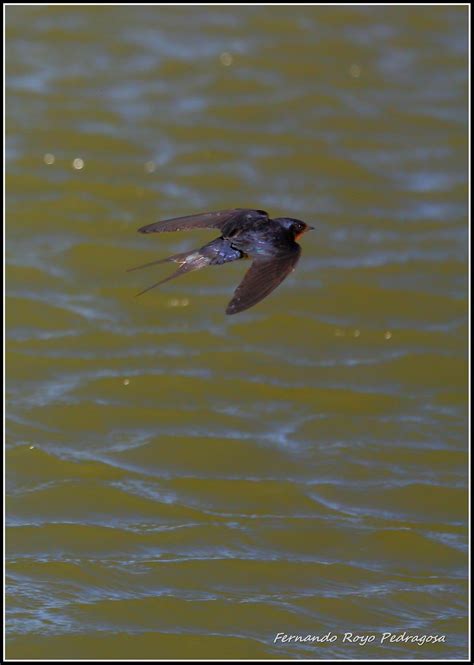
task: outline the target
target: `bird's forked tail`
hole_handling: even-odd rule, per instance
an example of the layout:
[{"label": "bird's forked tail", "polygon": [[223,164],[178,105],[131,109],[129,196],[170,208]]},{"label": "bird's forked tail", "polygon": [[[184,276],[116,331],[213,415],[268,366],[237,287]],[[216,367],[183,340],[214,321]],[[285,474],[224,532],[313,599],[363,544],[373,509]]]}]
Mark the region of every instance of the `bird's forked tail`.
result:
[{"label": "bird's forked tail", "polygon": [[131,268],[126,271],[129,272],[154,265],[169,262],[174,262],[180,264],[178,269],[174,273],[141,291],[136,296],[141,295],[154,288],[162,284],[188,272],[200,269],[209,265],[211,261],[210,257],[206,256],[199,249],[193,251],[176,254],[167,258],[154,261]]}]

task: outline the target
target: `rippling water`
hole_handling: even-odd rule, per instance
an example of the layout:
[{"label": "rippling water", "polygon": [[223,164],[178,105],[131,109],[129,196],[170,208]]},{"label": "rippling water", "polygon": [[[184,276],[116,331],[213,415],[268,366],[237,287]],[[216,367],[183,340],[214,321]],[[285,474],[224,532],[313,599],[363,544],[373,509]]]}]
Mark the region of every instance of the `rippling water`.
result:
[{"label": "rippling water", "polygon": [[[466,483],[467,9],[463,7],[11,7],[7,7],[7,273],[8,657],[17,658],[466,658]],[[203,244],[213,236],[208,231],[143,238],[135,229],[156,219],[233,206],[253,206],[304,219],[318,229],[302,239],[303,256],[296,272],[270,298],[240,316],[226,317],[223,311],[246,266],[231,265],[194,273],[135,299],[135,292],[166,275],[166,265],[126,275],[125,268]],[[382,634],[445,635],[445,642],[417,644],[379,640]],[[273,642],[277,633],[322,635],[338,635],[332,643]],[[343,639],[344,632],[377,637],[364,647]]]}]

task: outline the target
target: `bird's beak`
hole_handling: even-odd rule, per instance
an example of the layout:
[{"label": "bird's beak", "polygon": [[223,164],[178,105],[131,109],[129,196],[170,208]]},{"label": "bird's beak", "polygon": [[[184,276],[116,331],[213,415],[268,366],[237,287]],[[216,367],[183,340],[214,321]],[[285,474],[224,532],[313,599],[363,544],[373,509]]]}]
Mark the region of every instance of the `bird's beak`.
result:
[{"label": "bird's beak", "polygon": [[315,227],[314,227],[307,225],[306,232],[308,231],[315,230]]}]

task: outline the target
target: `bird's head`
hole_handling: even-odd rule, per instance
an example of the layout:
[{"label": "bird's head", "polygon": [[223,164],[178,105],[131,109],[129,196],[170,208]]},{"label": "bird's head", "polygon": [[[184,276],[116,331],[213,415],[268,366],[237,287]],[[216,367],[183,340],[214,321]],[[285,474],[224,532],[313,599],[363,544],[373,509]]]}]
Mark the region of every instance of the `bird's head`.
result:
[{"label": "bird's head", "polygon": [[274,220],[280,223],[280,225],[288,231],[294,236],[294,240],[296,240],[303,234],[310,230],[314,230],[314,227],[308,225],[304,222],[300,220],[292,218],[278,218]]}]

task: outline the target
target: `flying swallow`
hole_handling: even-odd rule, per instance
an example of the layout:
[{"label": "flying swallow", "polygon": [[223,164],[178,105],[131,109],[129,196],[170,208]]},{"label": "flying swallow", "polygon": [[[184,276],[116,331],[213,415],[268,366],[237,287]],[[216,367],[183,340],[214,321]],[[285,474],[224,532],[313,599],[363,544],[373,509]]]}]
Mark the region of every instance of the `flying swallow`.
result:
[{"label": "flying swallow", "polygon": [[235,208],[227,210],[203,213],[161,221],[138,228],[139,233],[154,233],[178,231],[199,228],[217,229],[222,233],[219,237],[198,249],[178,254],[129,269],[130,271],[166,262],[173,262],[180,265],[174,273],[144,290],[139,295],[157,286],[188,272],[200,269],[209,265],[219,265],[237,260],[250,258],[253,262],[234,294],[226,309],[226,314],[235,314],[253,306],[270,294],[295,268],[301,253],[301,247],[296,241],[301,235],[314,228],[299,220],[285,217],[270,219],[267,212],[260,210]]}]

